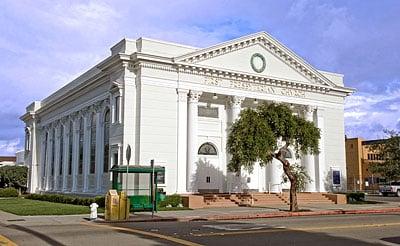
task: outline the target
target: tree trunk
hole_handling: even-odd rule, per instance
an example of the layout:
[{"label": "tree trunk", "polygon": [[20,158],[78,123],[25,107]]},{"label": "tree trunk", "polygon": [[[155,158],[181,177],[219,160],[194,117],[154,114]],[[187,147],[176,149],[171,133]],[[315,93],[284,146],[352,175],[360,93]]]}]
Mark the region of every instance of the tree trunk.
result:
[{"label": "tree trunk", "polygon": [[290,168],[290,163],[284,157],[282,150],[287,151],[288,144],[287,144],[279,150],[278,153],[275,154],[275,158],[279,160],[282,163],[284,171],[288,178],[290,182],[290,195],[289,199],[290,203],[290,211],[297,211],[299,210],[297,200],[296,185],[297,187],[297,179],[295,175],[292,172]]}]

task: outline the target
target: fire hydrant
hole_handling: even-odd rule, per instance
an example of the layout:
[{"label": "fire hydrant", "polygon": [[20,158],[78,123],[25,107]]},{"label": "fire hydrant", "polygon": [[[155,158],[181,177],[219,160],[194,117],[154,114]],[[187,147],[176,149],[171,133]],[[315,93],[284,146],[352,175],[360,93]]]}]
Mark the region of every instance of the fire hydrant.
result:
[{"label": "fire hydrant", "polygon": [[96,203],[92,203],[90,206],[90,220],[96,220],[97,218],[97,208],[100,206]]}]

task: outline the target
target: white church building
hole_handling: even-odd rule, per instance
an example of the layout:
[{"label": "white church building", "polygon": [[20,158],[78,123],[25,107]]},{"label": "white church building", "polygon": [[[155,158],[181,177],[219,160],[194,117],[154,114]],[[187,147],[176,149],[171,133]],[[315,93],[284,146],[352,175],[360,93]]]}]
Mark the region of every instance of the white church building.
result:
[{"label": "white church building", "polygon": [[[156,165],[165,166],[165,177],[159,179],[159,186],[169,194],[175,193],[269,191],[277,193],[290,186],[282,182],[283,169],[277,160],[264,167],[256,165],[252,173],[243,172],[238,175],[227,171],[228,154],[225,148],[230,125],[239,117],[241,109],[256,106],[260,103],[282,103],[292,107],[293,113],[312,121],[322,131],[319,155],[307,155],[295,160],[295,153],[289,153],[290,162],[304,165],[312,180],[305,191],[318,192],[346,189],[346,176],[344,134],[344,99],[354,90],[343,85],[343,75],[318,70],[268,34],[260,32],[204,48],[199,48],[145,38],[134,40],[124,39],[112,47],[110,56],[42,101],[35,101],[26,108],[26,113],[20,118],[26,123],[25,160],[29,168],[29,192],[52,192],[95,195],[104,194],[111,186],[110,168],[115,165],[126,165],[125,153],[128,145],[133,149],[130,165],[149,165],[154,158]],[[142,181],[136,179],[132,184],[137,185]]]}]

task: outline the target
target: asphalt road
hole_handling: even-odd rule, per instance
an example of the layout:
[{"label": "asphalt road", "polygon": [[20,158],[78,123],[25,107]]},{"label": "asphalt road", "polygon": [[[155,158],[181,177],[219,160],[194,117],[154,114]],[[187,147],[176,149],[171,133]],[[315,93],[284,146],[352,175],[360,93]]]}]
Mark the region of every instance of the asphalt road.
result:
[{"label": "asphalt road", "polygon": [[207,221],[197,222],[179,222],[137,223],[117,224],[112,226],[118,226],[165,235],[202,245],[242,245],[314,245],[400,245],[400,214],[387,214],[383,215],[350,215],[332,216],[279,218],[235,221],[227,221],[211,222]]},{"label": "asphalt road", "polygon": [[400,205],[400,197],[394,196],[396,195],[392,195],[385,197],[384,197],[381,195],[367,195],[366,198],[366,200],[370,201],[387,202],[399,202]]},{"label": "asphalt road", "polygon": [[9,221],[5,223],[0,223],[0,234],[8,238],[19,245],[138,245],[142,246],[153,245],[237,245],[243,246],[252,245],[341,245],[400,245],[400,213],[393,214],[369,215],[312,216],[308,217],[273,218],[267,219],[230,221],[166,222],[118,223],[105,224],[69,219],[71,217],[59,218],[52,220],[41,221],[39,217],[34,221]]}]

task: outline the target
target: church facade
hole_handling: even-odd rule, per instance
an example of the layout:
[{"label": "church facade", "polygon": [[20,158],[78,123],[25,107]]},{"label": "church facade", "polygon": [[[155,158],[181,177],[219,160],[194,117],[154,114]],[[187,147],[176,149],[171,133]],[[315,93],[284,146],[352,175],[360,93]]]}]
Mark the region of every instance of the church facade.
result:
[{"label": "church facade", "polygon": [[[169,194],[177,193],[266,191],[278,192],[290,186],[282,182],[283,170],[279,162],[274,160],[264,168],[256,164],[253,172],[236,174],[227,171],[227,163],[230,157],[225,148],[229,127],[240,115],[241,108],[255,107],[260,103],[282,103],[288,105],[294,113],[311,121],[321,130],[320,151],[319,155],[305,155],[297,159],[292,151],[287,157],[291,162],[304,165],[312,180],[305,191],[320,192],[346,189],[346,175],[344,135],[344,98],[354,91],[344,86],[343,75],[317,70],[289,49],[265,32],[261,32],[235,39],[206,48],[198,48],[144,38],[133,40],[124,39],[111,48],[111,55],[85,73],[43,100],[34,102],[26,108],[26,113],[20,118],[26,123],[25,160],[29,168],[29,192],[53,192],[77,194],[104,194],[110,186],[110,168],[115,165],[126,165],[125,152],[129,145],[132,150],[130,165],[149,165],[151,160],[155,160],[155,164],[165,166],[165,176],[158,180],[158,185]],[[137,174],[130,184],[134,187],[145,181]]]}]

